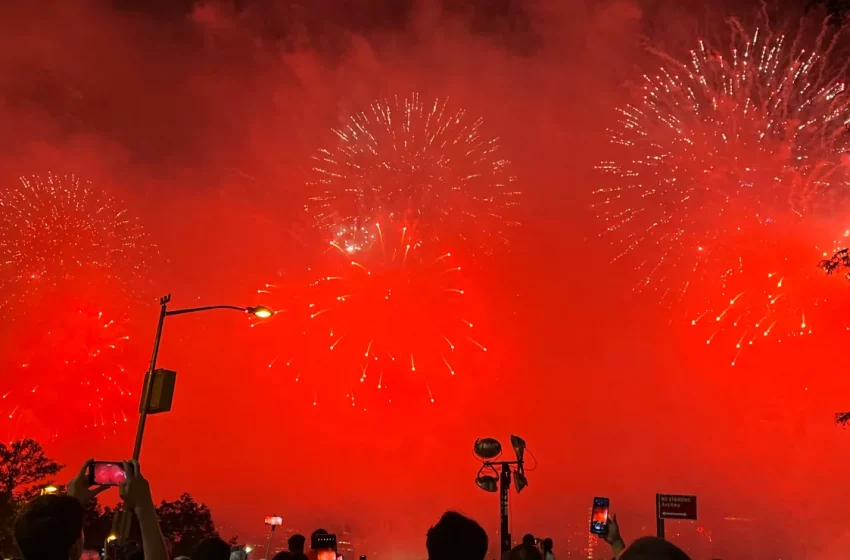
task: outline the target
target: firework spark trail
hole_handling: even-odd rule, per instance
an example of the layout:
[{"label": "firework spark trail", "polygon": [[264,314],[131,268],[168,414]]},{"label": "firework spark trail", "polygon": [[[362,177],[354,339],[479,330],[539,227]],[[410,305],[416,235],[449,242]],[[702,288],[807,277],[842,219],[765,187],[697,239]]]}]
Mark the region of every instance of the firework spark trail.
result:
[{"label": "firework spark trail", "polygon": [[[302,294],[293,297],[291,288],[280,291],[300,301],[292,305],[280,305],[288,310],[280,328],[286,332],[273,334],[280,349],[269,363],[273,375],[283,375],[309,387],[309,394],[314,403],[334,398],[333,393],[343,391],[354,406],[413,398],[435,402],[437,398],[435,381],[466,373],[468,365],[484,356],[487,348],[476,334],[478,330],[465,316],[469,311],[469,285],[462,273],[458,258],[450,252],[441,252],[419,238],[415,230],[383,225],[384,235],[371,237],[371,243],[356,250],[340,248],[335,239],[328,244],[327,262]],[[276,293],[268,284],[260,290]]]},{"label": "firework spark trail", "polygon": [[124,365],[130,338],[127,330],[128,320],[122,316],[112,316],[89,306],[73,304],[64,295],[50,299],[50,311],[26,322],[23,333],[16,334],[13,346],[3,348],[3,393],[0,397],[0,432],[5,438],[36,437],[40,439],[54,439],[76,433],[87,433],[92,430],[103,436],[114,435],[119,426],[127,422],[127,411],[132,409],[133,401]]},{"label": "firework spark trail", "polygon": [[21,178],[21,184],[15,188],[0,190],[0,299],[0,315],[11,314],[13,320],[16,304],[56,289],[69,280],[77,280],[85,276],[108,277],[129,286],[146,271],[148,254],[152,247],[139,222],[129,217],[127,211],[103,192],[73,175],[61,177],[49,173],[45,179],[37,176]]},{"label": "firework spark trail", "polygon": [[610,241],[614,262],[632,261],[642,277],[634,289],[659,292],[668,304],[686,304],[691,325],[708,325],[704,340],[710,344],[730,344],[737,364],[740,342],[751,333],[774,340],[811,333],[814,311],[826,298],[816,265],[823,255],[846,243],[846,224],[840,222],[849,191],[847,157],[850,146],[850,99],[844,83],[848,59],[837,53],[837,38],[824,28],[807,50],[803,27],[794,38],[759,29],[749,35],[736,20],[730,20],[731,46],[726,52],[701,41],[685,63],[661,52],[663,65],[655,75],[644,75],[643,87],[631,103],[619,109],[618,127],[609,130],[612,156],[597,167],[611,180],[594,193],[601,201],[593,205],[606,228],[602,235]]},{"label": "firework spark trail", "polygon": [[129,307],[141,297],[148,278],[148,258],[156,252],[138,221],[105,192],[73,175],[62,177],[50,174],[45,177],[22,178],[18,186],[0,190],[0,344],[2,393],[0,401],[0,435],[15,437],[27,435],[49,438],[64,437],[94,429],[104,436],[114,433],[132,408],[124,366],[131,345],[128,329]]},{"label": "firework spark trail", "polygon": [[520,197],[510,170],[510,162],[500,155],[498,138],[485,136],[482,119],[473,120],[462,109],[451,109],[447,100],[422,101],[417,93],[407,97],[375,101],[368,111],[354,114],[344,127],[334,131],[338,141],[332,148],[320,150],[313,168],[316,178],[311,184],[316,193],[305,206],[317,227],[334,235],[347,232],[341,243],[347,249],[355,250],[370,243],[376,234],[375,221],[415,224],[422,238],[432,242],[440,238],[457,237],[472,251],[490,254],[508,244],[511,232],[518,224],[513,216]]}]

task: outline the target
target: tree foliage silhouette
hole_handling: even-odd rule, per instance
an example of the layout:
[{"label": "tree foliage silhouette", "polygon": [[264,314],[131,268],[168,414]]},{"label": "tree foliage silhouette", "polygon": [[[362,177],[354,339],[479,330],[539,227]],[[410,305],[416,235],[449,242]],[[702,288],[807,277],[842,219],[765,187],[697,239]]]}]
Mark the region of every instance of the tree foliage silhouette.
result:
[{"label": "tree foliage silhouette", "polygon": [[15,517],[21,505],[36,495],[39,489],[33,485],[37,483],[45,484],[62,469],[63,465],[47,457],[41,444],[31,438],[12,442],[8,445],[0,442],[0,553],[7,556],[16,552],[13,536],[13,525]]},{"label": "tree foliage silhouette", "polygon": [[31,439],[25,439],[12,442],[9,446],[0,442],[0,494],[8,494],[15,496],[28,486],[38,482],[42,482],[58,473],[65,466],[45,456],[41,443]]},{"label": "tree foliage silhouette", "polygon": [[[819,267],[825,270],[828,275],[836,273],[846,269],[846,277],[850,282],[850,249],[845,248],[836,252],[831,258],[824,260],[819,263]],[[835,421],[846,428],[850,423],[850,412],[846,411],[835,413]],[[850,4],[850,0],[847,0],[846,4]]]},{"label": "tree foliage silhouette", "polygon": [[847,270],[846,276],[849,281],[850,279],[850,249],[845,248],[836,252],[830,259],[823,260],[819,263],[819,267],[825,270],[825,272],[829,275],[836,273],[842,270],[842,269]]},{"label": "tree foliage silhouette", "polygon": [[206,538],[219,536],[215,528],[210,510],[205,504],[197,502],[189,493],[183,493],[177,500],[170,502],[163,500],[157,508],[157,512],[163,534],[167,538],[173,543],[172,556],[188,556],[197,543]]}]

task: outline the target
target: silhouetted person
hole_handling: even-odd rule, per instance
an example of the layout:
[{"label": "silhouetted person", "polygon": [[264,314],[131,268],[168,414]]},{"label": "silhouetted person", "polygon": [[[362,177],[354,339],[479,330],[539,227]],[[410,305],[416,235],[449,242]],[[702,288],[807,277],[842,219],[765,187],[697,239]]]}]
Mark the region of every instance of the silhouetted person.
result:
[{"label": "silhouetted person", "polygon": [[308,555],[308,560],[318,560],[318,553],[316,549],[317,543],[317,537],[323,535],[329,535],[328,531],[320,528],[311,533],[311,549]]},{"label": "silhouetted person", "polygon": [[542,560],[542,556],[537,546],[535,537],[531,534],[527,534],[523,536],[521,545],[516,549],[519,549],[515,555],[518,554],[520,560]]},{"label": "silhouetted person", "polygon": [[543,540],[542,544],[543,560],[555,560],[555,557],[553,553],[553,541],[550,537]]},{"label": "silhouetted person", "polygon": [[83,506],[80,500],[68,495],[60,494],[49,494],[37,498],[25,506],[17,518],[14,530],[17,543],[24,560],[79,560],[83,552]]},{"label": "silhouetted person", "polygon": [[306,539],[303,535],[299,534],[293,534],[288,540],[288,550],[290,554],[299,553],[304,553]]},{"label": "silhouetted person", "polygon": [[[110,486],[91,485],[88,474],[92,459],[85,461],[76,476],[66,485],[66,494],[51,494],[39,497],[24,506],[15,523],[15,539],[25,560],[79,560],[83,552],[83,506]],[[158,522],[148,482],[141,474],[137,460],[123,462],[126,479],[119,487],[119,495],[124,504],[125,510],[132,510],[139,522],[145,555],[148,560],[168,560],[168,555]]]},{"label": "silhouetted person", "polygon": [[235,546],[231,548],[230,560],[247,560],[248,556],[247,552],[243,546]]},{"label": "silhouetted person", "polygon": [[191,560],[230,560],[231,550],[231,546],[220,538],[206,538],[196,545],[191,554]]},{"label": "silhouetted person", "polygon": [[690,560],[689,556],[679,548],[673,544],[667,541],[656,537],[648,536],[636,540],[627,548],[620,557],[620,560]]},{"label": "silhouetted person", "polygon": [[328,535],[329,533],[325,529],[319,528],[314,531],[311,535],[311,549],[315,550],[317,537],[321,535]]},{"label": "silhouetted person", "polygon": [[287,551],[280,551],[275,554],[272,558],[272,560],[290,560],[291,557],[289,552]]},{"label": "silhouetted person", "polygon": [[428,554],[428,560],[484,560],[488,546],[488,537],[483,528],[476,522],[456,512],[449,511],[443,514],[438,523],[427,532],[426,541],[426,547]]},{"label": "silhouetted person", "polygon": [[617,516],[613,515],[608,520],[608,529],[603,538],[612,546],[615,557],[621,560],[690,560],[689,556],[683,551],[668,541],[655,537],[643,537],[635,541],[627,547],[620,533]]}]

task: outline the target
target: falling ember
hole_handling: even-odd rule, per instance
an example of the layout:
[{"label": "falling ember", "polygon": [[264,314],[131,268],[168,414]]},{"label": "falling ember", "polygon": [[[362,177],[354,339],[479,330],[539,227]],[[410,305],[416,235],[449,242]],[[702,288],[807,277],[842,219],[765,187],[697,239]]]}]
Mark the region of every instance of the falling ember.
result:
[{"label": "falling ember", "polygon": [[0,282],[0,356],[0,382],[5,392],[0,413],[14,421],[0,424],[0,434],[39,436],[48,439],[85,434],[94,427],[101,437],[113,435],[125,408],[132,408],[123,364],[132,350],[128,329],[129,306],[147,296],[150,262],[158,254],[138,220],[105,190],[75,176],[47,175],[21,178],[20,184],[0,190],[0,263],[4,264]]},{"label": "falling ember", "polygon": [[[831,28],[822,28],[811,45],[804,45],[808,31],[791,38],[760,29],[748,34],[737,20],[730,20],[730,50],[715,48],[703,41],[681,61],[666,53],[660,53],[661,69],[643,77],[643,84],[630,103],[618,109],[618,123],[609,130],[610,155],[597,166],[607,179],[594,193],[600,202],[593,204],[604,230],[600,235],[610,243],[613,265],[637,271],[635,291],[654,292],[665,306],[699,311],[697,318],[685,313],[706,343],[736,357],[730,362],[737,365],[744,338],[751,347],[756,339],[779,342],[808,332],[807,323],[820,327],[831,322],[824,301],[839,287],[816,268],[823,254],[848,242],[840,234],[847,230],[845,202],[850,191],[850,168],[841,161],[850,148],[846,126],[850,121],[850,97]],[[700,322],[707,314],[712,327]]]},{"label": "falling ember", "polygon": [[[314,191],[305,208],[312,216],[316,226],[334,236],[333,240],[351,252],[357,252],[377,238],[383,241],[384,233],[376,220],[380,217],[402,224],[416,222],[420,239],[430,243],[447,238],[462,240],[475,253],[490,254],[509,243],[510,231],[519,225],[512,217],[521,197],[515,186],[516,180],[496,138],[485,136],[483,120],[470,118],[465,110],[452,108],[447,100],[424,101],[415,93],[407,97],[395,97],[374,102],[368,110],[354,114],[342,128],[335,130],[335,142],[330,148],[320,150],[313,159],[314,178],[310,184]],[[407,231],[402,228],[400,246],[404,248]]]},{"label": "falling ember", "polygon": [[[480,353],[468,350],[488,351],[485,345],[467,336],[472,323],[460,314],[472,317],[477,293],[469,278],[461,274],[462,263],[454,252],[435,252],[441,246],[419,238],[417,227],[402,227],[384,222],[383,233],[365,236],[372,240],[358,248],[357,266],[351,266],[351,257],[328,244],[319,271],[319,281],[305,280],[301,288],[281,287],[279,293],[286,298],[296,297],[310,304],[295,304],[288,300],[281,307],[304,310],[290,313],[290,318],[303,317],[301,323],[279,326],[280,333],[272,336],[266,329],[264,345],[278,346],[280,352],[293,352],[292,364],[303,373],[301,380],[314,395],[319,392],[332,394],[334,389],[349,388],[356,382],[358,387],[358,405],[368,404],[377,394],[392,386],[391,399],[412,398],[427,384],[430,400],[450,376],[472,374],[479,370]],[[333,352],[315,352],[322,340]],[[451,366],[444,355],[453,352]],[[328,333],[333,333],[333,342],[328,346]],[[388,402],[387,394],[375,402]],[[397,245],[388,244],[392,238]]]},{"label": "falling ember", "polygon": [[127,336],[122,334],[128,322],[122,319],[106,328],[94,312],[78,308],[79,304],[66,302],[64,294],[60,299],[49,298],[43,302],[52,310],[47,314],[39,314],[17,320],[14,343],[16,350],[3,347],[2,355],[17,355],[23,352],[31,354],[25,363],[18,366],[0,364],[9,375],[3,378],[5,392],[0,403],[0,413],[14,421],[0,424],[0,433],[14,437],[26,434],[45,438],[66,437],[97,428],[100,436],[114,435],[118,417],[124,417],[124,408],[132,408],[131,393],[125,386],[130,382],[121,364],[127,357]]}]

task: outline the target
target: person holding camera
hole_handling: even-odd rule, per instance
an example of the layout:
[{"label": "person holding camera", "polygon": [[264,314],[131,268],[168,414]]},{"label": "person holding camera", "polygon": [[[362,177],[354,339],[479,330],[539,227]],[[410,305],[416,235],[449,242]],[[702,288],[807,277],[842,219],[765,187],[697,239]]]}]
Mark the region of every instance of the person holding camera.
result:
[{"label": "person holding camera", "polygon": [[[76,477],[68,483],[65,494],[49,494],[38,497],[27,504],[17,517],[14,529],[15,539],[24,560],[79,560],[83,553],[83,525],[84,505],[93,498],[110,487],[106,485],[94,485],[90,484],[89,471],[94,460],[89,459],[81,467]],[[119,486],[119,494],[127,510],[133,511],[139,521],[145,558],[149,560],[168,560],[168,554],[158,521],[148,481],[142,475],[136,460],[122,462],[126,475],[125,479]]]}]

